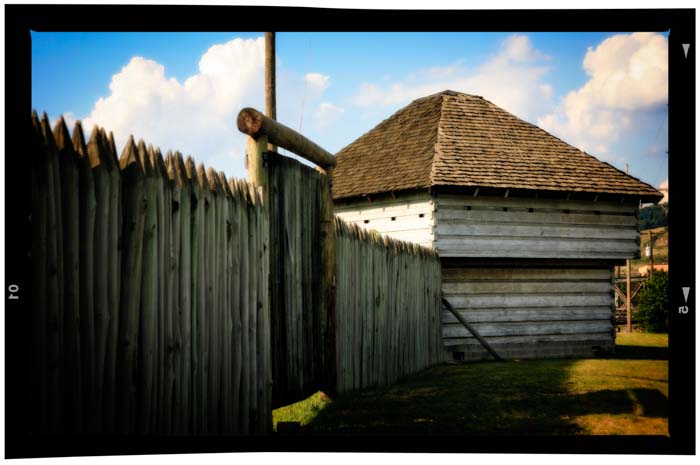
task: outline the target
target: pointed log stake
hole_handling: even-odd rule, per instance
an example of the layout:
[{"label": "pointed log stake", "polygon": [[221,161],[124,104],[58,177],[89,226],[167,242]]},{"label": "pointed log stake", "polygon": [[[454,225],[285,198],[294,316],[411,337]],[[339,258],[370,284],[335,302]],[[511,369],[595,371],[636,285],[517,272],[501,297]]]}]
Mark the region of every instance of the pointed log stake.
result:
[{"label": "pointed log stake", "polygon": [[137,382],[136,373],[139,342],[139,333],[142,267],[143,259],[143,239],[146,210],[144,203],[144,173],[138,158],[138,150],[130,137],[120,161],[120,168],[123,174],[124,211],[123,246],[124,257],[121,272],[125,279],[121,282],[120,323],[119,327],[118,390],[117,413],[119,417],[119,431],[125,433],[133,433],[135,429]]},{"label": "pointed log stake", "polygon": [[48,424],[49,402],[49,385],[48,381],[49,367],[47,363],[47,353],[49,341],[47,320],[48,298],[47,279],[48,275],[47,246],[49,241],[47,234],[48,219],[47,214],[49,201],[48,182],[48,163],[39,121],[35,111],[32,115],[33,130],[32,135],[32,215],[31,219],[32,227],[32,247],[31,254],[33,291],[32,296],[32,322],[35,333],[32,342],[34,370],[33,386],[36,390],[31,393],[35,395],[34,412],[39,423],[32,426],[40,433],[44,433]]},{"label": "pointed log stake", "polygon": [[96,405],[101,405],[102,395],[102,385],[97,381],[103,379],[108,337],[110,315],[108,290],[109,284],[109,270],[108,261],[109,239],[110,195],[111,181],[108,167],[112,156],[108,149],[108,143],[98,128],[94,127],[87,145],[87,157],[92,168],[92,173],[95,191],[96,205],[94,215],[94,237],[85,238],[85,242],[90,245],[90,258],[87,271],[92,275],[94,306],[93,310],[86,314],[87,326],[90,328],[85,349],[91,352],[90,374],[94,378],[88,385],[91,401],[95,405],[91,407],[88,419],[92,422],[93,428],[102,423],[102,409],[95,411]]},{"label": "pointed log stake", "polygon": [[68,403],[67,415],[74,431],[81,432],[83,424],[82,411],[83,385],[80,341],[79,264],[79,203],[78,159],[77,155],[73,149],[71,139],[62,116],[58,121],[54,130],[55,140],[59,156],[62,199],[64,263],[63,273],[64,277],[64,322],[65,368],[67,377],[65,386]]},{"label": "pointed log stake", "polygon": [[482,345],[487,351],[493,355],[495,359],[499,361],[504,361],[495,351],[487,341],[479,334],[477,330],[466,321],[452,306],[443,295],[442,300],[443,305],[456,317],[458,321],[468,329],[472,334]]},{"label": "pointed log stake", "polygon": [[[110,190],[109,203],[107,261],[108,275],[108,315],[109,321],[107,333],[107,343],[104,361],[104,374],[98,380],[98,401],[101,395],[102,401],[98,408],[104,408],[104,425],[106,432],[114,432],[116,427],[115,418],[117,352],[118,346],[120,291],[121,275],[120,271],[121,255],[121,241],[122,237],[121,228],[121,174],[119,168],[119,162],[113,138],[110,132],[108,148],[107,166],[109,174]],[[104,394],[100,393],[104,390]]]},{"label": "pointed log stake", "polygon": [[276,145],[292,152],[318,165],[323,169],[335,167],[336,162],[334,156],[330,153],[302,135],[276,121],[269,118],[253,108],[245,108],[239,112],[237,119],[237,126],[240,131],[256,139],[267,135],[267,142]]},{"label": "pointed log stake", "polygon": [[145,202],[146,210],[143,243],[143,270],[141,295],[140,336],[140,376],[139,431],[142,435],[151,433],[151,418],[153,410],[153,388],[155,377],[156,324],[158,299],[157,276],[158,257],[157,248],[157,175],[150,162],[145,144],[140,140],[138,147],[140,161],[145,173]]}]

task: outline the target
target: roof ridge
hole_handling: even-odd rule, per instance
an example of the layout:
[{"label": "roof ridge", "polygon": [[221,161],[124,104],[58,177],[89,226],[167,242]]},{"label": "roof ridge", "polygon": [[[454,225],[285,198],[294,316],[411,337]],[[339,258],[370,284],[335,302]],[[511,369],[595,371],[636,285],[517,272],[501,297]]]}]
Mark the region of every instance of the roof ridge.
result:
[{"label": "roof ridge", "polygon": [[429,179],[430,185],[433,185],[435,180],[437,162],[438,162],[442,155],[442,151],[440,149],[440,141],[441,131],[443,124],[443,110],[447,100],[446,95],[456,95],[453,93],[448,94],[447,92],[454,92],[452,91],[444,91],[440,93],[442,97],[440,105],[440,115],[438,119],[438,123],[436,126],[436,133],[435,143],[433,149],[433,155],[431,161],[431,170],[429,175]]}]

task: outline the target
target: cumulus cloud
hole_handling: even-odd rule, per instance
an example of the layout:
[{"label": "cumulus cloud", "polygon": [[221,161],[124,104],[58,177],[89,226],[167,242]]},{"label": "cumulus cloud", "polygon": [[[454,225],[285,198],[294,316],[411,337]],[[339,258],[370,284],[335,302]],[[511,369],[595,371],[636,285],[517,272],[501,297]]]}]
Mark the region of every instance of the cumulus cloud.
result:
[{"label": "cumulus cloud", "polygon": [[321,130],[327,128],[337,121],[344,113],[344,109],[330,102],[322,102],[317,107],[314,114],[314,123],[317,128]]},{"label": "cumulus cloud", "polygon": [[568,93],[554,111],[540,118],[538,123],[544,128],[585,150],[600,154],[607,154],[611,144],[618,140],[626,131],[637,126],[636,121],[642,113],[656,109],[666,103],[668,95],[667,40],[663,35],[652,33],[618,34],[607,39],[594,48],[589,47],[583,61],[583,67],[589,77],[588,81],[580,88]]},{"label": "cumulus cloud", "polygon": [[330,84],[330,77],[319,73],[307,73],[304,77],[306,88],[309,94],[309,98],[315,98],[321,95],[328,88]]},{"label": "cumulus cloud", "polygon": [[262,107],[264,67],[264,38],[243,40],[238,38],[225,43],[214,45],[203,54],[199,62],[198,73],[181,82],[167,75],[163,65],[144,57],[134,57],[111,79],[109,95],[98,100],[89,116],[83,119],[84,126],[89,129],[95,123],[114,132],[118,147],[122,147],[131,134],[165,150],[172,149],[192,154],[197,160],[221,170],[240,176],[245,175],[240,168],[245,148],[244,139],[236,129],[235,120],[238,111],[245,106]]},{"label": "cumulus cloud", "polygon": [[537,117],[551,110],[552,88],[543,80],[550,69],[546,64],[551,58],[536,49],[526,35],[514,35],[506,38],[500,45],[498,52],[479,67],[472,69],[466,68],[460,60],[447,66],[422,69],[410,74],[401,80],[385,84],[366,82],[361,84],[352,101],[355,105],[366,108],[377,106],[394,106],[407,103],[412,100],[448,89],[473,94],[480,95],[520,117],[534,121]]},{"label": "cumulus cloud", "polygon": [[[182,82],[168,75],[163,65],[145,57],[135,56],[118,72],[113,76],[109,87],[110,93],[96,102],[90,114],[82,119],[84,127],[89,131],[95,123],[113,132],[119,149],[123,147],[130,134],[160,148],[163,152],[170,149],[194,156],[196,161],[226,172],[228,176],[244,177],[245,137],[237,130],[235,122],[238,111],[244,107],[264,108],[264,39],[236,39],[212,46],[200,57],[197,73]],[[278,86],[281,92],[277,102],[277,115],[283,121],[292,121],[299,118],[298,95],[304,95],[309,105],[314,105],[330,85],[330,77],[319,73],[294,74],[278,64]],[[318,106],[315,113],[319,128],[326,128],[342,115],[343,109],[326,102]],[[74,119],[73,114],[63,114],[68,119]]]}]

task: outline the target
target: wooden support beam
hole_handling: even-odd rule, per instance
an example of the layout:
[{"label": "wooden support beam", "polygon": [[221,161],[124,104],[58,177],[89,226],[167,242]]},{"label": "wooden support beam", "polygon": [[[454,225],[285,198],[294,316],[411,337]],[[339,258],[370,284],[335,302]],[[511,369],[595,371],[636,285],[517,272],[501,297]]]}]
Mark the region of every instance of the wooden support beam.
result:
[{"label": "wooden support beam", "polygon": [[263,155],[267,149],[268,140],[266,136],[260,136],[257,140],[251,137],[247,137],[247,145],[246,150],[248,177],[250,181],[259,187],[263,187],[266,193],[267,192],[268,180],[269,175],[268,170],[264,165]]},{"label": "wooden support beam", "polygon": [[314,163],[325,170],[334,167],[336,163],[335,157],[330,153],[302,135],[276,121],[269,118],[253,108],[245,108],[239,112],[237,120],[237,126],[239,130],[257,140],[261,137],[267,136],[267,142],[276,145],[292,152]]},{"label": "wooden support beam", "polygon": [[487,341],[480,335],[476,329],[472,326],[460,315],[443,295],[442,298],[442,303],[457,319],[482,345],[495,359],[499,361],[504,361],[495,351]]},{"label": "wooden support beam", "polygon": [[626,330],[629,334],[632,332],[631,317],[631,272],[630,260],[626,260],[626,298],[627,320]]}]

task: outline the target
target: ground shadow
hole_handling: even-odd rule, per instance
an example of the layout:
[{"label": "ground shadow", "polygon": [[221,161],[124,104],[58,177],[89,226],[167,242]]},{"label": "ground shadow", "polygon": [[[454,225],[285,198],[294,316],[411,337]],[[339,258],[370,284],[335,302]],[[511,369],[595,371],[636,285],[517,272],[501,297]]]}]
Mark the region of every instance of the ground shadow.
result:
[{"label": "ground shadow", "polygon": [[651,347],[639,346],[617,345],[613,354],[608,354],[602,358],[623,359],[634,359],[657,360],[668,360],[668,347]]},{"label": "ground shadow", "polygon": [[[668,418],[668,398],[657,389],[640,387],[615,389],[603,389],[585,393],[571,393],[570,370],[578,360],[574,359],[551,360],[465,363],[447,364],[432,368],[390,387],[363,391],[339,396],[302,429],[301,434],[341,435],[352,434],[450,435],[455,434],[472,436],[491,435],[527,436],[532,435],[572,435],[585,433],[577,418],[592,415],[617,415],[649,418]],[[608,359],[665,360],[668,349],[654,347],[618,346],[615,353],[602,357]]]}]

